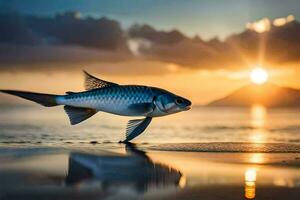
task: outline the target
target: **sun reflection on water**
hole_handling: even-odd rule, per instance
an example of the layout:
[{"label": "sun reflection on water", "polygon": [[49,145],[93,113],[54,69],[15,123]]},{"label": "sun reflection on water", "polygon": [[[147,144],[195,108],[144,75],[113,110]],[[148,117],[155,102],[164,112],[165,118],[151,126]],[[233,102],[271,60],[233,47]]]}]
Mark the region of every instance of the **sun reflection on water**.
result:
[{"label": "sun reflection on water", "polygon": [[254,199],[256,194],[256,175],[257,173],[255,168],[250,168],[245,171],[245,197],[248,199]]},{"label": "sun reflection on water", "polygon": [[264,130],[253,130],[255,131],[251,132],[251,134],[249,138],[252,143],[262,143],[266,142],[266,131]]},{"label": "sun reflection on water", "polygon": [[179,181],[179,184],[178,184],[180,188],[184,188],[186,185],[186,180],[187,182],[186,177],[186,176],[182,174],[182,175]]},{"label": "sun reflection on water", "polygon": [[254,128],[254,129],[249,138],[251,142],[256,143],[261,143],[266,142],[266,130],[265,130],[267,115],[267,111],[265,107],[261,105],[257,104],[258,105],[253,105],[251,108],[251,127]]},{"label": "sun reflection on water", "polygon": [[267,112],[265,107],[261,105],[257,104],[251,107],[251,124],[253,128],[261,128],[265,127],[266,118]]},{"label": "sun reflection on water", "polygon": [[255,153],[251,154],[251,155],[249,159],[249,162],[255,164],[263,164],[265,162],[264,155],[261,153]]}]

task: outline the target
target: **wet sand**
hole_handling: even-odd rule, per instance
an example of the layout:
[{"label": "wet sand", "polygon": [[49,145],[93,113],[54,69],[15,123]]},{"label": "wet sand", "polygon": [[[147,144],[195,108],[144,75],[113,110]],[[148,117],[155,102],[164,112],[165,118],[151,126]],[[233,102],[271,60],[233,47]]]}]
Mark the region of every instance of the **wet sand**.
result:
[{"label": "wet sand", "polygon": [[189,145],[185,146],[185,151],[160,149],[158,145],[122,145],[112,148],[99,144],[84,148],[32,147],[28,148],[0,147],[0,199],[138,199],[204,199],[208,200],[221,199],[300,199],[300,152],[284,152],[277,153],[255,152],[203,152],[187,151]]}]

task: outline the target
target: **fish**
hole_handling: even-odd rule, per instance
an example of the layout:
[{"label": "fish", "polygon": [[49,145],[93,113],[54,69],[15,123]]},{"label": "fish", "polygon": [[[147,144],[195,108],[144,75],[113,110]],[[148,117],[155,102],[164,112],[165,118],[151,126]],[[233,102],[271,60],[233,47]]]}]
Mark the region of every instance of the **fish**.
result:
[{"label": "fish", "polygon": [[122,85],[100,79],[92,75],[85,71],[83,71],[85,78],[84,84],[85,88],[85,91],[79,92],[73,92],[69,91],[62,95],[40,93],[14,90],[0,90],[0,92],[20,97],[37,103],[46,107],[50,107],[63,105],[65,111],[69,118],[71,125],[76,125],[88,119],[99,112],[104,112],[122,116],[139,117],[144,117],[139,119],[133,119],[128,121],[124,140],[119,142],[127,143],[132,140],[144,132],[151,122],[153,118],[165,116],[192,109],[191,108],[192,102],[185,98],[160,88],[150,86],[138,85]]}]

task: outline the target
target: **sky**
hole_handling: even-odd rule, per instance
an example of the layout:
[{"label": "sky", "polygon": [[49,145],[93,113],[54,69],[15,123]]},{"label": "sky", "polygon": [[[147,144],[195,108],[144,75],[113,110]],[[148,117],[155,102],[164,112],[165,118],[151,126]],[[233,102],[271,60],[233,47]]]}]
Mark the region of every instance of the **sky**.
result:
[{"label": "sky", "polygon": [[292,13],[296,18],[300,18],[300,0],[290,0],[286,1],[280,0],[191,0],[122,0],[53,0],[49,1],[33,0],[0,0],[0,7],[4,10],[12,9],[27,14],[52,15],[58,12],[63,12],[69,10],[80,11],[83,16],[108,16],[121,22],[123,27],[127,27],[135,23],[147,23],[159,29],[167,30],[175,28],[190,36],[197,34],[206,39],[217,37],[223,38],[233,33],[242,31],[248,21],[255,21],[261,18],[267,17],[271,19],[286,16]]},{"label": "sky", "polygon": [[[10,89],[29,90],[38,92],[61,93],[65,91],[83,91],[83,80],[82,69],[86,70],[102,79],[123,84],[136,84],[149,85],[163,88],[190,99],[196,104],[204,104],[227,95],[237,89],[250,83],[249,76],[251,69],[260,65],[268,70],[270,82],[289,87],[300,88],[300,36],[300,0],[294,0],[154,0],[49,0],[0,0],[0,89]],[[297,21],[290,26],[272,26],[273,20],[286,16]],[[62,15],[67,11],[80,11],[82,18],[69,19],[69,15]],[[133,32],[128,31],[132,25],[137,23],[150,25],[137,27]],[[16,11],[24,15],[2,15],[1,13]],[[4,99],[10,101],[16,99],[1,95],[0,102]],[[250,22],[259,22],[250,24],[253,29],[250,33],[246,27]],[[222,40],[208,41],[216,36]],[[55,18],[57,13],[62,13],[61,18]],[[199,35],[201,39],[195,39],[194,35]],[[92,20],[88,20],[86,16],[92,16]],[[279,22],[284,21],[289,18],[282,18]],[[173,29],[179,30],[179,32],[169,31]],[[35,17],[30,19],[29,14]]]}]

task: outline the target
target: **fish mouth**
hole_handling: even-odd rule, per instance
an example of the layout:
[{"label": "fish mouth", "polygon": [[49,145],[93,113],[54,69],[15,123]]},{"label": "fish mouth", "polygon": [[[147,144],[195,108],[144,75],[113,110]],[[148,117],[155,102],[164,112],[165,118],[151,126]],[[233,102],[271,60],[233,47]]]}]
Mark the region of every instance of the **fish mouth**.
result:
[{"label": "fish mouth", "polygon": [[191,106],[186,106],[185,109],[186,111],[191,109]]}]

